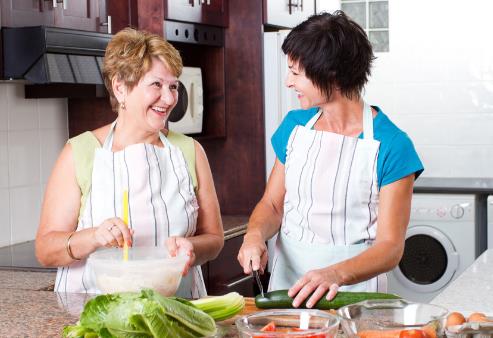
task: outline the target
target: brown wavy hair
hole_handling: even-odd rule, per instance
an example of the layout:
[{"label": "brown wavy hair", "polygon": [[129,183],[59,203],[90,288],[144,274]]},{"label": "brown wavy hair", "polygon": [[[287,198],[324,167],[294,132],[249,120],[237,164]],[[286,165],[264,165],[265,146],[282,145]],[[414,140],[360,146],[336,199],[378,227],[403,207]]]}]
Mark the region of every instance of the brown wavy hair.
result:
[{"label": "brown wavy hair", "polygon": [[113,111],[118,112],[118,108],[119,104],[114,94],[112,87],[112,79],[116,78],[123,81],[129,90],[132,90],[150,69],[152,64],[152,59],[155,57],[161,60],[173,74],[174,76],[179,77],[182,71],[183,65],[181,57],[178,51],[169,43],[160,36],[155,34],[130,28],[125,28],[117,33],[111,40],[106,49],[103,67],[103,72],[104,82],[110,96],[110,102]]}]

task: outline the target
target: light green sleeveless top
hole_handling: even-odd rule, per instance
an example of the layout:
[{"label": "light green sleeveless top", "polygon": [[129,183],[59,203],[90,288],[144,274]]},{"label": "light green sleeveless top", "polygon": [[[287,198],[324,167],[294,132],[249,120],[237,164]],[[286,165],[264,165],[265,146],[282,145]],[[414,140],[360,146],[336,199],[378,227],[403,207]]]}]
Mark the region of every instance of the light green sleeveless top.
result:
[{"label": "light green sleeveless top", "polygon": [[[72,150],[75,164],[76,178],[81,191],[81,205],[79,215],[80,218],[84,209],[87,196],[91,186],[94,156],[96,148],[101,148],[101,144],[92,132],[88,131],[68,140],[68,143],[72,146]],[[186,136],[182,134],[169,131],[167,138],[171,143],[179,148],[183,152],[188,168],[189,173],[192,179],[192,183],[195,191],[198,189],[198,185],[195,167],[195,149],[194,140],[190,137]]]}]

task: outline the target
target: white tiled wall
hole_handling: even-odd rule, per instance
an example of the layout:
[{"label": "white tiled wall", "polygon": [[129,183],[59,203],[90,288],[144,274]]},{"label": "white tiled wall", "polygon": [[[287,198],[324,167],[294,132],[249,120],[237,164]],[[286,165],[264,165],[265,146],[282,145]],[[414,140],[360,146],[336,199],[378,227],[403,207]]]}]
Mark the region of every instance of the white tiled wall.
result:
[{"label": "white tiled wall", "polygon": [[0,247],[34,239],[39,221],[40,208],[45,186],[53,165],[68,137],[67,104],[66,99],[24,99],[24,84],[14,82],[0,82]]},{"label": "white tiled wall", "polygon": [[493,11],[493,1],[481,0],[460,0],[456,1],[442,0],[417,0],[411,1],[389,0],[390,53],[378,53],[372,77],[368,86],[365,97],[369,103],[379,105],[396,124],[410,135],[425,165],[424,177],[493,177],[493,45],[490,41],[493,30],[493,20],[489,19]]}]

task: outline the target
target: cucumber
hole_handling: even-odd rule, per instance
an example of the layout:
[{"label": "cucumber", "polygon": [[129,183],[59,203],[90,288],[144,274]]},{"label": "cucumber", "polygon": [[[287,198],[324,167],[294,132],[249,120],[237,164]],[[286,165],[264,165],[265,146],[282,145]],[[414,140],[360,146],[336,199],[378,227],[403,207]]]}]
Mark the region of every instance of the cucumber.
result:
[{"label": "cucumber", "polygon": [[[398,299],[402,298],[394,294],[371,292],[346,292],[342,291],[337,293],[336,297],[330,301],[326,300],[325,295],[319,300],[313,308],[324,310],[335,309],[351,304],[366,300],[377,299]],[[288,296],[288,290],[276,290],[264,294],[264,297],[257,295],[255,299],[255,304],[257,308],[269,309],[274,308],[293,308],[292,303],[294,299]],[[310,298],[308,297],[300,306],[299,308],[306,308],[306,301]]]}]

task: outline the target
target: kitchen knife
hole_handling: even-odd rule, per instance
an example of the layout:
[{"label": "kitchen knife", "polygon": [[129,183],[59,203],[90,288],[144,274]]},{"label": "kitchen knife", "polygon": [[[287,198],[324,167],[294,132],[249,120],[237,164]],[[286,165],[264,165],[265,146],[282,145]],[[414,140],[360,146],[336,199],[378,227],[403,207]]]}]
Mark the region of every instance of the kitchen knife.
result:
[{"label": "kitchen knife", "polygon": [[263,288],[259,275],[259,271],[257,270],[253,270],[252,262],[250,260],[250,265],[252,269],[252,273],[254,278],[256,281],[258,287],[260,291],[262,297],[264,297],[264,293]]}]

